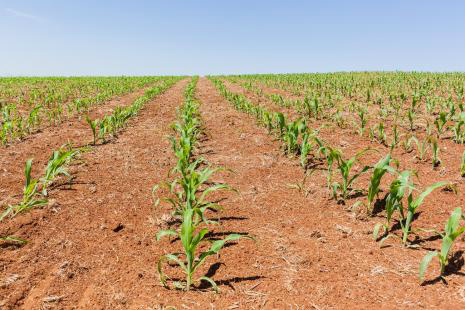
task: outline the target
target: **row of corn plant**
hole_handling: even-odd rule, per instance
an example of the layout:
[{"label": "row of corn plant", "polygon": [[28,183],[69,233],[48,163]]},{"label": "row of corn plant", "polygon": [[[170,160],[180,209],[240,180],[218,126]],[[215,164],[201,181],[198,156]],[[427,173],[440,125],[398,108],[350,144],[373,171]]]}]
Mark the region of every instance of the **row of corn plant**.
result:
[{"label": "row of corn plant", "polygon": [[10,83],[5,82],[11,79],[0,79],[0,95],[6,103],[0,105],[0,142],[5,145],[21,139],[30,134],[40,129],[47,120],[50,127],[61,123],[63,119],[88,111],[91,106],[97,105],[109,100],[113,97],[123,95],[149,84],[156,83],[165,78],[159,77],[140,77],[128,78],[124,77],[106,78],[33,78],[15,79]]},{"label": "row of corn plant", "polygon": [[[360,176],[372,168],[371,166],[364,166],[360,171],[353,173],[352,171],[359,158],[369,149],[363,151],[346,161],[341,151],[336,149],[328,145],[318,137],[318,133],[319,129],[315,130],[308,128],[305,119],[300,118],[293,121],[287,121],[285,115],[280,112],[272,114],[265,107],[257,106],[252,103],[243,95],[230,92],[219,79],[211,78],[212,81],[223,96],[239,110],[254,115],[258,123],[268,128],[270,133],[275,133],[277,137],[283,141],[283,146],[285,153],[292,156],[297,155],[300,159],[301,166],[306,169],[309,159],[309,155],[318,160],[326,160],[328,167],[328,187],[332,189],[334,199],[343,202],[352,194],[360,191],[354,188],[353,184]],[[341,181],[333,180],[334,165],[339,173]]]},{"label": "row of corn plant", "polygon": [[88,116],[86,116],[86,120],[93,134],[93,145],[97,144],[98,141],[106,142],[109,137],[113,138],[117,136],[117,134],[125,125],[130,118],[138,114],[140,110],[147,102],[165,91],[180,79],[178,78],[166,78],[161,85],[155,86],[148,90],[141,96],[134,101],[131,105],[123,107],[118,107],[109,115],[107,115],[100,119],[92,119]]},{"label": "row of corn plant", "polygon": [[[373,168],[368,189],[367,213],[372,215],[376,199],[381,191],[380,187],[383,176],[389,173],[395,177],[390,186],[389,191],[384,198],[385,204],[386,224],[376,224],[373,234],[375,238],[379,239],[379,229],[383,229],[384,233],[380,240],[381,244],[386,238],[396,236],[390,232],[392,228],[391,223],[396,213],[398,214],[397,224],[401,230],[401,241],[406,246],[412,246],[408,236],[417,231],[411,227],[419,209],[426,197],[436,189],[447,186],[449,182],[437,182],[420,191],[412,180],[413,171],[398,171],[399,163],[391,158],[392,149],[400,142],[396,126],[390,148],[391,152],[372,167],[366,166],[351,175],[352,168],[360,156],[369,150],[363,150],[348,160],[344,160],[342,152],[329,146],[322,146],[319,151],[324,154],[328,162],[328,186],[332,187],[334,197],[343,201],[351,194],[358,191],[352,187],[352,183],[362,174]],[[442,247],[440,252],[435,251],[429,252],[421,262],[419,276],[423,280],[425,271],[432,258],[437,257],[440,265],[440,275],[442,276],[448,263],[453,242],[465,231],[465,226],[459,226],[459,220],[463,217],[459,207],[452,214],[446,225],[445,233],[438,233],[442,239]],[[267,111],[263,112],[257,111],[257,107],[248,106],[247,99],[227,91],[220,81],[213,79],[220,92],[239,109],[254,114],[258,118],[264,114],[265,118],[263,122],[270,131],[275,127],[271,124],[273,119]],[[299,120],[290,127],[290,136],[285,138],[285,117],[281,114],[277,114],[276,121],[279,136],[283,138],[287,145],[286,152],[289,153],[297,149],[295,141],[295,132],[307,132],[302,129],[305,125],[305,120]],[[426,148],[429,144],[432,151],[433,168],[440,164],[438,141],[439,135],[430,134],[422,145],[414,136],[408,141],[407,146],[411,149],[411,143],[415,142],[417,146],[419,159],[423,160]],[[376,132],[372,129],[372,135],[381,143],[387,145],[387,140],[382,121],[376,128]],[[364,111],[359,108],[359,115],[361,123],[359,132],[362,136],[366,125]],[[418,102],[414,102],[408,114],[411,121],[410,126],[414,131],[415,106]],[[333,164],[341,174],[341,182],[332,182]],[[461,174],[465,176],[465,152],[462,157]],[[309,116],[317,118],[318,113],[309,108]],[[442,120],[439,124],[439,132],[446,121]],[[439,120],[443,119],[440,113]]]},{"label": "row of corn plant", "polygon": [[[387,126],[383,120],[369,128],[369,136],[372,142],[377,142],[386,147],[388,146],[391,154],[400,144],[406,151],[411,152],[413,142],[416,147],[416,157],[421,161],[427,161],[426,155],[430,149],[431,155],[431,159],[433,170],[441,164],[440,153],[441,134],[444,132],[444,128],[453,128],[453,137],[444,137],[449,138],[457,143],[463,143],[465,138],[465,122],[464,103],[458,102],[458,109],[449,97],[448,102],[444,106],[448,108],[448,112],[441,111],[437,112],[437,116],[434,122],[437,128],[437,132],[432,131],[431,123],[427,119],[426,126],[426,138],[419,141],[415,135],[410,134],[401,142],[401,131],[402,125],[398,124],[398,118],[400,114],[401,105],[393,105],[396,108],[392,122],[391,138],[389,139]],[[288,107],[292,104],[308,120],[312,118],[318,120],[320,114],[329,108],[335,106],[330,101],[326,100],[323,111],[318,103],[318,95],[305,96],[304,99],[289,100],[279,95],[266,93],[251,79],[247,78],[245,82],[236,76],[222,77],[232,82],[237,83],[261,96],[274,97],[279,96],[281,102],[289,103],[279,105]],[[350,101],[349,110],[356,112],[360,120],[360,126],[356,121],[354,123],[358,133],[362,136],[367,126],[366,107]],[[407,113],[410,125],[409,126],[410,130],[415,130],[413,122],[416,117],[416,113],[419,109],[420,102],[423,95],[416,94],[412,97],[412,101]],[[345,128],[341,112],[338,111],[331,117],[340,127]],[[461,87],[457,94],[458,98],[463,100]],[[407,97],[402,94],[401,99],[406,101]],[[386,110],[386,114],[391,113]]]},{"label": "row of corn plant", "polygon": [[[174,153],[177,159],[177,163],[171,170],[169,176],[175,178],[168,182],[163,182],[162,185],[168,189],[170,195],[164,199],[171,207],[173,216],[177,218],[181,223],[177,228],[159,231],[155,239],[159,240],[165,236],[172,236],[180,240],[182,244],[182,252],[163,255],[158,261],[158,270],[162,284],[167,288],[169,278],[163,270],[163,266],[166,261],[176,263],[185,274],[185,281],[173,281],[173,285],[179,289],[190,290],[193,285],[202,281],[210,283],[214,290],[218,292],[218,287],[214,280],[206,276],[194,277],[199,269],[205,262],[208,257],[216,255],[228,241],[234,241],[246,236],[239,234],[231,234],[220,240],[212,240],[208,237],[209,225],[219,223],[208,219],[206,215],[207,211],[212,209],[219,210],[222,206],[208,198],[210,193],[231,189],[227,184],[215,182],[211,180],[215,173],[223,168],[213,168],[203,159],[195,155],[198,144],[198,139],[202,129],[202,124],[199,111],[199,104],[194,97],[197,80],[196,76],[188,85],[185,92],[185,101],[178,113],[178,120],[173,126],[175,133],[170,139]],[[211,243],[207,250],[202,251],[203,243]],[[159,185],[154,187],[154,191],[158,190]],[[157,205],[161,200],[157,199]]]},{"label": "row of corn plant", "polygon": [[[371,139],[387,146],[387,127],[385,122],[389,120],[393,124],[392,131],[394,136],[389,145],[392,150],[397,146],[401,128],[416,132],[418,128],[420,107],[424,104],[428,107],[425,117],[427,126],[426,131],[430,130],[427,124],[435,124],[438,129],[438,137],[446,129],[453,128],[455,142],[460,143],[465,133],[465,126],[462,121],[464,106],[463,85],[454,85],[455,100],[450,96],[440,104],[436,104],[436,100],[431,100],[425,88],[421,91],[415,90],[410,99],[408,95],[402,92],[394,97],[391,92],[388,99],[389,105],[379,105],[377,100],[373,102],[378,108],[382,121],[371,126],[370,133]],[[340,107],[347,112],[356,112],[361,119],[361,126],[356,125],[358,133],[365,131],[367,116],[359,109],[365,109],[367,104],[354,101],[352,94],[349,103],[342,105],[344,98],[348,94],[339,95],[337,94],[355,79],[363,79],[364,83],[369,82],[366,98],[369,102],[373,95],[372,88],[375,84],[373,79],[382,74],[375,73],[371,74],[350,74],[354,79],[344,79],[337,83],[337,89],[331,88],[331,91],[312,88],[308,89],[305,94],[301,94],[303,99],[294,100],[296,108],[309,118],[319,119],[318,109],[338,120],[337,124],[341,126],[348,123],[343,118]],[[224,77],[230,80],[252,89],[255,93],[270,97],[276,95],[264,93],[262,89],[257,86],[257,81],[262,81],[266,84],[282,77],[286,77],[286,83],[291,83],[295,81],[295,75],[284,76],[280,75],[249,75]],[[325,78],[315,84],[312,80],[312,86],[323,88],[334,83],[338,78],[336,74],[327,75],[301,75],[307,77],[313,77],[320,76]],[[401,113],[401,108],[405,104],[409,105],[405,114]],[[408,126],[402,126],[402,119],[407,119]],[[431,120],[428,115],[435,115],[436,112],[438,116]],[[290,100],[283,97],[278,101],[285,102]],[[386,82],[389,78],[395,74],[386,74]],[[454,75],[454,82],[459,82],[458,76]],[[357,91],[361,85],[357,84],[353,89]],[[403,79],[406,74],[400,75]],[[443,81],[438,77],[437,81]],[[341,76],[348,77],[347,74]],[[360,95],[360,99],[365,97]]]},{"label": "row of corn plant", "polygon": [[319,129],[313,130],[308,127],[304,118],[298,118],[292,121],[287,119],[286,115],[280,112],[271,112],[266,107],[253,104],[246,96],[229,91],[220,79],[209,77],[221,94],[238,110],[254,116],[258,124],[268,129],[270,134],[275,134],[277,138],[281,140],[284,152],[289,156],[299,157],[301,166],[306,169],[309,162],[309,157],[311,154],[315,158],[320,158],[320,154],[323,153],[324,144],[318,136]]}]

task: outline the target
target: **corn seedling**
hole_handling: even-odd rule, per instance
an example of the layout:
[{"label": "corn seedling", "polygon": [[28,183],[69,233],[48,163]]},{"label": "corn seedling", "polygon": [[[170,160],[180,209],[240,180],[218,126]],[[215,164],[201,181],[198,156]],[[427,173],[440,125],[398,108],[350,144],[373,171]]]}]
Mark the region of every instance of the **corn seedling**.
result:
[{"label": "corn seedling", "polygon": [[347,199],[347,197],[351,194],[356,190],[352,188],[353,182],[361,175],[370,169],[372,167],[365,166],[358,172],[351,176],[351,171],[354,165],[362,155],[370,149],[366,149],[358,153],[353,157],[348,160],[343,159],[341,151],[335,149],[329,148],[328,161],[328,170],[331,170],[330,174],[332,174],[332,166],[335,162],[336,167],[341,174],[342,182],[333,182],[331,186],[332,187],[333,195],[334,199],[338,200],[338,191],[342,192],[340,196],[343,202]]},{"label": "corn seedling", "polygon": [[416,157],[421,161],[423,161],[426,159],[427,145],[427,140],[424,140],[420,143],[418,139],[414,136],[413,136],[408,140],[407,145],[408,143],[408,148],[412,148],[411,147],[412,142],[414,142],[417,148],[417,153]]},{"label": "corn seedling", "polygon": [[407,111],[407,116],[409,123],[410,131],[413,131],[415,129],[414,125],[414,121],[416,117],[416,114],[413,108],[412,108]]},{"label": "corn seedling", "polygon": [[461,112],[455,122],[454,127],[453,125],[454,140],[456,143],[463,144],[465,143],[465,112]]},{"label": "corn seedling", "polygon": [[289,184],[288,185],[289,188],[296,189],[300,192],[304,194],[305,197],[309,197],[308,196],[311,192],[312,191],[311,188],[305,188],[306,182],[308,178],[309,177],[316,171],[314,168],[313,170],[307,171],[305,171],[304,176],[301,182],[300,182]]},{"label": "corn seedling", "polygon": [[393,138],[390,147],[390,152],[392,153],[395,148],[399,143],[400,137],[397,125],[394,125],[393,128]]},{"label": "corn seedling", "polygon": [[405,153],[409,153],[413,151],[413,148],[410,142],[410,138],[406,138],[402,140],[401,145],[401,146]]},{"label": "corn seedling", "polygon": [[396,172],[395,169],[390,166],[392,160],[390,154],[388,154],[376,164],[373,168],[373,174],[370,180],[370,183],[368,189],[368,194],[367,199],[368,197],[367,213],[370,214],[372,213],[374,201],[380,190],[379,188],[382,177],[384,176],[387,171],[393,174]]},{"label": "corn seedling", "polygon": [[377,133],[376,137],[379,143],[386,145],[387,141],[387,138],[384,127],[384,123],[382,122],[380,122],[377,127]]},{"label": "corn seedling", "polygon": [[359,117],[360,121],[360,125],[358,131],[360,136],[363,136],[367,123],[367,120],[365,116],[366,114],[366,110],[360,107],[357,113]]},{"label": "corn seedling", "polygon": [[276,112],[274,116],[278,130],[279,130],[279,137],[281,138],[284,136],[286,127],[286,121],[284,116],[283,113],[279,112]]},{"label": "corn seedling", "polygon": [[264,125],[267,129],[269,134],[271,134],[274,128],[273,121],[273,117],[271,113],[267,111],[266,110],[263,114],[262,121]]},{"label": "corn seedling", "polygon": [[300,148],[300,163],[303,169],[305,170],[307,166],[308,162],[308,156],[310,153],[312,149],[313,145],[313,143],[311,142],[309,133],[305,133],[302,139],[302,142]]},{"label": "corn seedling", "polygon": [[440,274],[441,278],[445,273],[445,269],[449,263],[449,258],[451,249],[455,241],[465,230],[465,225],[460,226],[460,222],[463,217],[461,208],[456,208],[452,213],[447,222],[445,226],[444,234],[440,234],[442,238],[441,251],[431,251],[426,255],[425,255],[420,264],[419,271],[419,277],[421,282],[423,282],[425,273],[428,266],[433,258],[433,257],[437,257],[439,262],[440,268]]},{"label": "corn seedling", "polygon": [[435,119],[434,123],[436,127],[438,134],[438,135],[442,135],[445,130],[447,130],[447,125],[446,127],[447,119],[447,113],[443,111],[442,110],[439,114],[439,116]]},{"label": "corn seedling", "polygon": [[66,166],[73,158],[77,153],[77,151],[71,150],[57,150],[59,151],[54,151],[51,157],[48,162],[47,166],[45,170],[44,176],[40,179],[42,187],[42,195],[46,196],[48,195],[47,190],[49,186],[53,181],[57,177],[61,175],[69,176]]},{"label": "corn seedling", "polygon": [[289,155],[294,154],[299,152],[299,141],[298,143],[299,134],[303,134],[307,129],[306,122],[299,119],[295,121],[286,125],[283,137],[283,141],[285,142],[286,152]]},{"label": "corn seedling", "polygon": [[22,212],[26,211],[35,207],[42,206],[47,204],[47,200],[43,199],[36,199],[38,192],[39,180],[31,178],[32,163],[32,159],[26,160],[25,171],[25,176],[26,180],[25,185],[23,191],[23,197],[21,202],[17,205],[10,205],[0,216],[0,222],[7,216],[13,217]]},{"label": "corn seedling", "polygon": [[441,162],[439,156],[439,150],[438,142],[437,138],[433,136],[434,137],[430,137],[430,140],[432,152],[432,162],[433,168],[437,167],[440,163]]},{"label": "corn seedling", "polygon": [[461,162],[460,171],[462,177],[465,177],[465,150],[464,153],[463,153]]},{"label": "corn seedling", "polygon": [[214,221],[208,220],[205,216],[206,209],[220,209],[221,207],[216,203],[210,202],[206,200],[208,194],[221,190],[233,190],[227,184],[212,182],[210,181],[211,175],[223,169],[219,168],[212,169],[208,166],[200,170],[198,168],[202,160],[198,159],[190,164],[182,174],[181,176],[175,179],[170,183],[164,183],[170,192],[176,198],[165,198],[164,200],[169,202],[173,208],[173,214],[178,216],[182,214],[185,208],[195,209],[196,211],[194,223],[197,224],[202,221],[208,224],[214,223]]},{"label": "corn seedling", "polygon": [[[379,223],[375,225],[373,235],[376,240],[378,238],[379,230],[383,226],[385,237],[381,241],[381,243],[389,237],[392,236],[386,233],[388,233],[392,217],[396,210],[401,210],[401,205],[406,193],[410,194],[411,191],[414,187],[413,181],[412,183],[411,180],[412,171],[403,171],[398,174],[397,180],[396,178],[390,185],[390,190],[386,198],[385,208],[386,214],[386,223],[384,224]],[[403,212],[401,215],[403,219]]]},{"label": "corn seedling", "polygon": [[[407,202],[407,214],[404,220],[400,222],[403,234],[402,240],[404,244],[407,242],[407,239],[411,231],[411,224],[417,209],[418,209],[423,202],[426,197],[434,190],[441,187],[445,186],[448,182],[438,182],[426,188],[424,191],[420,193],[416,199],[414,199],[411,192],[408,197]],[[403,207],[401,203],[400,208],[400,212],[403,219]],[[417,190],[414,187],[413,190]]]},{"label": "corn seedling", "polygon": [[216,284],[210,277],[202,276],[194,280],[194,275],[196,271],[205,261],[207,257],[217,254],[228,241],[235,241],[245,236],[238,234],[231,234],[221,240],[217,240],[212,243],[209,250],[202,252],[197,255],[198,248],[202,241],[206,241],[206,236],[209,231],[205,228],[198,230],[198,226],[192,221],[195,209],[185,209],[182,218],[182,225],[179,232],[172,230],[166,230],[160,231],[157,235],[157,241],[164,236],[176,236],[181,240],[184,250],[184,254],[168,254],[161,257],[158,263],[158,270],[162,284],[167,288],[167,279],[170,279],[164,273],[162,268],[164,261],[172,261],[179,265],[186,275],[186,283],[176,282],[173,284],[178,288],[188,291],[195,282],[206,281],[211,284],[215,291],[219,291]]},{"label": "corn seedling", "polygon": [[86,117],[86,121],[89,125],[92,131],[93,135],[93,145],[96,145],[97,137],[97,129],[99,124],[98,120],[91,120],[87,114]]},{"label": "corn seedling", "polygon": [[342,129],[346,127],[346,123],[344,118],[343,115],[342,111],[338,110],[332,117],[332,119],[335,123],[336,121],[337,126]]},{"label": "corn seedling", "polygon": [[[426,197],[434,190],[447,184],[447,182],[438,182],[428,187],[414,199],[413,194],[414,191],[418,191],[411,179],[412,172],[408,171],[404,171],[399,174],[398,178],[391,183],[390,191],[386,199],[386,204],[385,206],[386,210],[387,222],[384,226],[386,233],[388,230],[392,216],[396,210],[399,211],[400,218],[399,223],[401,227],[402,235],[402,241],[404,245],[407,243],[409,234],[411,233],[411,225],[417,210],[423,202]],[[377,237],[380,225],[375,226],[374,236]],[[404,206],[403,200],[407,194],[407,206]]]},{"label": "corn seedling", "polygon": [[321,108],[319,104],[319,102],[317,98],[314,98],[310,99],[309,97],[305,97],[304,102],[304,106],[306,110],[309,119],[310,118],[315,117],[313,118],[318,119],[321,111]]}]

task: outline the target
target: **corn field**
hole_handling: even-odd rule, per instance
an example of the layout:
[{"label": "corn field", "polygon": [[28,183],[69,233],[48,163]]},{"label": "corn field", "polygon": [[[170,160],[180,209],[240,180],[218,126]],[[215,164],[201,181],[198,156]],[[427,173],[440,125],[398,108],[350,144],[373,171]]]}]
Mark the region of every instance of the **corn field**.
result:
[{"label": "corn field", "polygon": [[[2,170],[0,190],[0,264],[3,284],[0,288],[0,309],[68,307],[82,302],[116,308],[144,306],[148,309],[206,309],[217,304],[224,309],[313,309],[337,308],[337,295],[358,296],[366,307],[376,307],[380,299],[394,309],[400,303],[421,308],[465,307],[463,267],[465,220],[462,209],[465,198],[465,73],[381,72],[348,72],[340,73],[234,75],[198,77],[174,76],[156,77],[0,78],[0,163]],[[114,293],[109,283],[121,280],[125,287]],[[47,276],[37,276],[37,269],[46,270]],[[348,307],[358,305],[346,296]],[[70,294],[85,288],[88,293]],[[373,300],[360,297],[371,293]]]}]

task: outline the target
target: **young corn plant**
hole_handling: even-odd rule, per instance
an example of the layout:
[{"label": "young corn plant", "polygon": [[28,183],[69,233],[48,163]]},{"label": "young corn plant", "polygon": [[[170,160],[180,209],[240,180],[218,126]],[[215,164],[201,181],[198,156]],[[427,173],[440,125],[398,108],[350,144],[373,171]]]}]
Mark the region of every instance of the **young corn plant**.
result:
[{"label": "young corn plant", "polygon": [[313,146],[313,144],[310,138],[310,134],[308,132],[303,135],[302,142],[300,146],[300,161],[301,167],[305,170],[307,169],[308,161],[308,156],[312,150]]},{"label": "young corn plant", "polygon": [[346,128],[346,121],[343,116],[343,112],[339,110],[335,112],[332,117],[331,116],[332,121],[336,122],[337,126],[342,129]]},{"label": "young corn plant", "polygon": [[438,140],[436,137],[432,136],[429,140],[430,140],[432,152],[432,162],[433,168],[438,167],[441,161],[439,157],[439,151]]},{"label": "young corn plant", "polygon": [[314,148],[315,152],[313,154],[315,158],[320,159],[322,154],[325,150],[324,144],[318,136],[319,130],[320,132],[321,127],[316,129],[311,132],[308,130],[304,133],[302,138],[302,142],[300,146],[300,161],[301,167],[305,170],[307,170],[308,162],[308,157]]},{"label": "young corn plant", "polygon": [[425,127],[426,134],[427,136],[431,136],[435,133],[433,133],[433,129],[431,123],[429,119],[426,119],[426,129]]},{"label": "young corn plant", "polygon": [[319,119],[320,114],[321,110],[321,107],[317,98],[314,98],[310,99],[307,95],[304,100],[304,106],[308,116],[308,118],[312,118]]},{"label": "young corn plant", "polygon": [[434,123],[435,125],[439,136],[443,134],[447,129],[447,127],[446,125],[448,120],[447,117],[447,112],[441,111],[438,116],[435,120]]},{"label": "young corn plant", "polygon": [[362,108],[359,108],[357,113],[359,117],[360,121],[360,125],[358,131],[360,136],[363,136],[364,133],[366,128],[367,123],[366,114],[366,110]]},{"label": "young corn plant", "polygon": [[[355,180],[370,169],[370,166],[365,166],[358,172],[352,175],[351,176],[351,171],[354,165],[362,155],[370,149],[363,150],[348,160],[344,160],[341,151],[328,147],[328,166],[329,174],[332,174],[332,167],[334,163],[337,169],[340,173],[343,182],[333,182],[331,186],[334,199],[338,200],[338,196],[343,203],[348,197],[348,196],[357,191],[352,186]],[[339,191],[341,194],[337,195]]]},{"label": "young corn plant", "polygon": [[247,236],[236,234],[231,234],[221,240],[217,240],[213,242],[208,250],[197,254],[199,246],[202,241],[206,241],[206,236],[209,231],[205,228],[198,230],[199,227],[194,223],[193,219],[196,209],[187,209],[183,212],[181,229],[177,232],[173,230],[168,230],[160,231],[157,235],[157,241],[164,236],[176,236],[181,240],[184,252],[183,254],[167,254],[161,257],[158,263],[158,270],[162,284],[166,287],[168,287],[167,279],[171,279],[163,272],[163,262],[170,261],[177,263],[185,273],[186,277],[185,283],[178,281],[174,282],[175,287],[189,291],[195,282],[206,281],[211,284],[214,290],[218,292],[217,284],[211,278],[204,276],[194,279],[195,272],[205,261],[208,257],[217,254],[227,242],[234,241]]},{"label": "young corn plant", "polygon": [[281,139],[284,135],[287,127],[286,122],[285,116],[280,112],[278,112],[274,114],[274,118],[276,123],[276,127],[278,128],[279,132],[279,136]]},{"label": "young corn plant", "polygon": [[465,112],[461,112],[455,121],[453,128],[454,137],[454,141],[459,144],[464,144],[465,142]]},{"label": "young corn plant", "polygon": [[375,199],[378,195],[380,190],[380,185],[382,177],[384,176],[386,172],[392,173],[393,175],[397,171],[389,165],[392,161],[390,153],[376,163],[373,169],[373,174],[370,180],[370,183],[368,188],[368,192],[367,199],[368,197],[367,213],[371,215],[373,210]]},{"label": "young corn plant", "polygon": [[412,141],[413,142],[414,142],[417,148],[417,153],[416,157],[421,161],[422,161],[426,160],[427,146],[428,148],[427,140],[424,140],[420,143],[418,139],[414,136],[412,136],[408,141],[408,147],[411,148]]},{"label": "young corn plant", "polygon": [[449,263],[450,252],[455,241],[465,230],[465,225],[460,225],[460,221],[465,217],[463,217],[461,208],[456,208],[452,213],[447,222],[445,226],[444,233],[440,234],[442,238],[441,251],[431,251],[426,254],[422,260],[419,267],[419,278],[422,283],[428,266],[434,257],[438,258],[440,269],[440,276],[442,278]]},{"label": "young corn plant", "polygon": [[[387,222],[384,228],[386,234],[389,229],[390,222],[395,211],[399,211],[399,223],[402,233],[402,243],[407,246],[408,237],[412,231],[411,227],[413,220],[418,208],[420,207],[426,197],[434,190],[447,185],[447,182],[438,182],[428,187],[415,198],[414,198],[413,193],[419,191],[411,180],[412,171],[404,171],[399,174],[398,178],[391,183],[390,191],[386,199],[386,204],[385,206],[386,210]],[[375,228],[374,235],[377,237],[380,225],[378,224]],[[407,205],[404,205],[404,197],[407,197]]]},{"label": "young corn plant", "polygon": [[390,153],[392,153],[395,148],[399,143],[400,139],[399,131],[398,130],[397,125],[394,125],[393,128],[393,138],[390,147]]},{"label": "young corn plant", "polygon": [[384,123],[382,122],[380,122],[377,126],[377,133],[376,137],[379,143],[385,145],[386,145],[387,141],[387,137],[385,131]]},{"label": "young corn plant", "polygon": [[[428,187],[422,192],[418,195],[416,199],[413,198],[413,194],[412,192],[408,195],[407,200],[406,217],[403,216],[404,212],[403,206],[401,203],[399,206],[399,210],[403,219],[400,223],[403,235],[402,240],[403,244],[407,244],[409,234],[411,233],[411,225],[417,210],[423,202],[426,197],[434,190],[441,187],[447,185],[447,182],[438,182]],[[414,187],[413,190],[417,190]]]},{"label": "young corn plant", "polygon": [[92,131],[93,135],[93,145],[96,145],[97,139],[97,129],[99,126],[99,122],[96,118],[96,120],[91,120],[87,114],[86,117],[86,121],[90,127]]},{"label": "young corn plant", "polygon": [[462,156],[462,159],[460,169],[461,177],[465,177],[465,150]]},{"label": "young corn plant", "polygon": [[214,169],[208,166],[202,169],[199,169],[200,164],[203,163],[203,159],[198,159],[189,164],[189,166],[182,172],[180,176],[176,178],[170,183],[166,182],[162,184],[167,188],[174,198],[173,197],[163,199],[170,203],[172,207],[174,216],[181,216],[186,208],[194,209],[196,210],[194,222],[196,225],[202,221],[206,224],[212,224],[217,222],[206,219],[205,213],[209,209],[213,209],[218,210],[222,207],[216,203],[207,200],[207,195],[220,190],[233,190],[227,184],[214,182],[210,181],[211,176],[217,172],[224,169],[218,168]]},{"label": "young corn plant", "polygon": [[74,150],[65,150],[61,149],[57,151],[54,151],[51,157],[48,162],[47,166],[44,173],[44,176],[40,179],[42,187],[42,195],[47,197],[48,193],[48,188],[55,178],[61,175],[70,176],[66,167],[78,152]]},{"label": "young corn plant", "polygon": [[461,120],[458,121],[457,120],[453,128],[454,137],[454,141],[459,144],[464,144],[465,142],[465,129],[463,128],[465,125],[465,121]]},{"label": "young corn plant", "polygon": [[416,114],[413,108],[412,108],[407,111],[407,116],[409,123],[410,131],[414,131],[415,127],[414,122],[416,118]]},{"label": "young corn plant", "polygon": [[[375,225],[373,236],[375,240],[378,238],[380,228],[383,227],[384,231],[384,237],[380,240],[381,245],[387,238],[393,236],[388,233],[390,228],[390,224],[395,211],[400,211],[402,203],[407,192],[409,195],[414,187],[414,185],[411,179],[412,172],[407,170],[402,172],[398,173],[398,177],[392,182],[390,186],[390,190],[386,198],[385,208],[386,214],[386,223],[384,224],[379,223]],[[401,213],[401,220],[404,218],[403,213]]]},{"label": "young corn plant", "polygon": [[286,125],[285,128],[283,138],[282,138],[285,144],[286,154],[290,155],[299,153],[299,140],[298,142],[299,135],[304,133],[307,129],[305,121],[298,118],[297,120]]},{"label": "young corn plant", "polygon": [[405,153],[410,153],[414,150],[413,149],[412,145],[410,141],[411,141],[411,136],[410,138],[406,138],[402,140],[401,145],[401,146]]},{"label": "young corn plant", "polygon": [[0,216],[0,223],[6,216],[13,217],[20,213],[31,209],[35,207],[46,205],[48,201],[45,199],[37,199],[39,183],[39,180],[31,178],[32,163],[32,159],[26,160],[25,171],[25,176],[26,180],[25,185],[23,191],[23,196],[22,200],[19,204],[15,205],[10,205]]},{"label": "young corn plant", "polygon": [[267,128],[269,134],[271,134],[274,129],[273,118],[272,114],[270,112],[266,111],[265,110],[263,114],[262,121],[263,125]]}]

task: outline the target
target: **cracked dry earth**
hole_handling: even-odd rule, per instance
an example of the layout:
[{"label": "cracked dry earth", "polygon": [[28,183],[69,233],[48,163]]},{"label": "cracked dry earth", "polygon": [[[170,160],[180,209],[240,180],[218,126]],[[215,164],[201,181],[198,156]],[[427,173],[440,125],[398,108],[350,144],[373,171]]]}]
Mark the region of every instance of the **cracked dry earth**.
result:
[{"label": "cracked dry earth", "polygon": [[[151,194],[152,186],[164,180],[175,161],[167,136],[172,132],[170,126],[176,118],[176,109],[184,102],[183,92],[189,80],[182,80],[147,104],[112,143],[97,146],[86,152],[72,165],[71,172],[75,179],[72,186],[55,190],[51,194],[53,201],[49,206],[20,215],[0,228],[0,232],[9,231],[31,242],[21,247],[6,244],[0,248],[0,309],[220,309],[463,309],[465,305],[465,280],[459,276],[450,276],[448,286],[438,283],[420,287],[416,275],[419,255],[394,246],[381,250],[371,237],[372,226],[328,199],[324,176],[315,175],[308,183],[309,193],[307,197],[289,186],[302,181],[303,173],[297,161],[283,155],[278,142],[256,123],[252,117],[237,111],[220,95],[209,79],[199,78],[195,96],[201,103],[200,109],[205,135],[199,145],[199,154],[213,165],[229,168],[216,176],[216,181],[225,181],[239,192],[222,193],[224,210],[219,214],[221,225],[211,228],[218,237],[231,232],[252,234],[256,240],[241,240],[224,248],[218,256],[210,257],[201,273],[206,273],[217,282],[221,291],[218,295],[210,290],[184,292],[166,289],[159,283],[156,265],[160,255],[179,251],[180,244],[167,239],[157,242],[153,236],[169,221],[169,210],[154,207]],[[45,151],[46,146],[38,149],[21,145],[29,153]],[[6,191],[18,190],[18,185],[8,184]],[[168,272],[178,272],[173,267]]]}]

